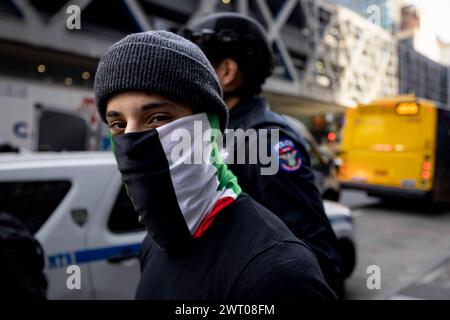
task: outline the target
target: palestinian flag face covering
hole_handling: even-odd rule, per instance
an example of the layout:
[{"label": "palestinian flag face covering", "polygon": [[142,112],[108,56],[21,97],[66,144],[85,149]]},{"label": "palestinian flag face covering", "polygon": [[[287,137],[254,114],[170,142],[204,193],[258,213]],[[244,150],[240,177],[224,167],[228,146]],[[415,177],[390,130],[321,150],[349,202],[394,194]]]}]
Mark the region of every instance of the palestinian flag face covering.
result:
[{"label": "palestinian flag face covering", "polygon": [[241,192],[236,178],[227,167],[222,158],[217,142],[220,134],[218,116],[200,113],[179,119],[157,128],[142,132],[128,133],[113,137],[113,148],[121,175],[136,211],[140,214],[139,219],[145,225],[155,241],[163,250],[191,239],[200,237],[212,222],[219,211],[234,201]]}]

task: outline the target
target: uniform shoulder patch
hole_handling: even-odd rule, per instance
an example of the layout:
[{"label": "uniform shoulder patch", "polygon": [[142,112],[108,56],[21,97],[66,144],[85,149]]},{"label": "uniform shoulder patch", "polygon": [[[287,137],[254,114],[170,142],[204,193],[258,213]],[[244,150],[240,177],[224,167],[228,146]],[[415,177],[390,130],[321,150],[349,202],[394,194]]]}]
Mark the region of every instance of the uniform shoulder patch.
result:
[{"label": "uniform shoulder patch", "polygon": [[275,147],[275,151],[279,153],[279,161],[280,169],[286,172],[291,172],[296,171],[300,169],[302,165],[302,160],[301,155],[298,149],[295,145],[293,141],[289,139],[282,139],[277,143]]}]

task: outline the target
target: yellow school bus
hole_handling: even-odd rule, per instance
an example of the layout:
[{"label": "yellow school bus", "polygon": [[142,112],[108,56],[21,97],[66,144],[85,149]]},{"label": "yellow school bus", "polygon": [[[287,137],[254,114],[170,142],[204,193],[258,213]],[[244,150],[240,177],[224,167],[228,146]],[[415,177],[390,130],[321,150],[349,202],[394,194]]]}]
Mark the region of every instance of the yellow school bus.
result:
[{"label": "yellow school bus", "polygon": [[450,202],[450,109],[428,100],[418,98],[412,95],[380,99],[366,105],[347,110],[342,134],[340,154],[341,164],[338,176],[343,187],[365,190],[371,195],[391,197],[408,197],[432,200],[434,202]]}]

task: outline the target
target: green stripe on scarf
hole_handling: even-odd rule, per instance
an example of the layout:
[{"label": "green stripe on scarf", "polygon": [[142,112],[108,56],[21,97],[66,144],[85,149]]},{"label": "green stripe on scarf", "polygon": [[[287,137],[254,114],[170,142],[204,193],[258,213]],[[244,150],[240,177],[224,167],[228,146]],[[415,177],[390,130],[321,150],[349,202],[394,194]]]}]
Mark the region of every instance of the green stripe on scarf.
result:
[{"label": "green stripe on scarf", "polygon": [[211,145],[212,145],[210,158],[212,165],[216,168],[217,172],[217,176],[219,183],[218,190],[222,190],[225,188],[231,189],[237,196],[242,192],[242,190],[238,183],[236,176],[232,172],[227,166],[223,159],[222,155],[220,154],[219,149],[217,142],[217,139],[220,133],[220,124],[218,116],[213,114],[207,114],[208,118],[211,128]]}]

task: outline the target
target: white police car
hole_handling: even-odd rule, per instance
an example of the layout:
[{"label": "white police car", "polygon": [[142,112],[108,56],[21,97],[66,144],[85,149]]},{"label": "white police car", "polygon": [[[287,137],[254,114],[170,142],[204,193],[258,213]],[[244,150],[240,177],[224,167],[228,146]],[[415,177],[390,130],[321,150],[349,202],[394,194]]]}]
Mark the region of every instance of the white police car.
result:
[{"label": "white police car", "polygon": [[[23,221],[43,246],[46,259],[45,271],[49,282],[48,295],[49,299],[132,299],[140,276],[139,262],[137,258],[145,232],[140,224],[122,185],[113,155],[109,152],[72,152],[68,153],[56,153],[6,154],[0,155],[0,210],[13,214]],[[344,239],[353,245],[353,234],[350,209],[336,203],[325,201],[326,212],[339,239]]]}]

